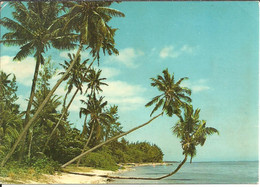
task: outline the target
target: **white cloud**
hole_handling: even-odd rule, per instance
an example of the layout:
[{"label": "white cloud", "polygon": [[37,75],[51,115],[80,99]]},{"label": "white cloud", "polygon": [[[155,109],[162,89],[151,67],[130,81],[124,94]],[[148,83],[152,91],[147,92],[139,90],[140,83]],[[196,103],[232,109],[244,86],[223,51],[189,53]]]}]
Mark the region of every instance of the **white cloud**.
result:
[{"label": "white cloud", "polygon": [[126,67],[131,68],[136,68],[140,65],[136,63],[137,58],[144,55],[144,52],[140,50],[137,50],[133,48],[126,48],[124,49],[119,51],[119,55],[115,56],[117,55],[110,56],[109,59],[110,62],[115,62],[120,64],[124,64]]},{"label": "white cloud", "polygon": [[115,77],[116,76],[120,74],[120,70],[115,68],[107,67],[102,67],[101,69],[102,71],[101,75],[102,79],[103,77],[108,79],[109,78]]},{"label": "white cloud", "polygon": [[201,79],[193,82],[192,82],[188,80],[181,83],[182,86],[187,87],[191,89],[193,93],[196,93],[208,90],[211,88],[208,86],[207,85],[207,80],[205,79]]},{"label": "white cloud", "polygon": [[139,85],[133,85],[126,82],[120,81],[112,81],[107,83],[110,86],[103,87],[103,91],[102,95],[104,95],[110,104],[114,104],[119,105],[119,109],[123,111],[135,110],[137,108],[144,105],[146,101],[144,97],[141,95],[145,92],[145,88],[144,88]]},{"label": "white cloud", "polygon": [[18,82],[26,86],[31,86],[35,67],[35,59],[32,57],[28,57],[24,60],[20,61],[13,61],[13,57],[9,56],[1,56],[0,59],[0,69],[4,71],[6,73],[12,73],[16,75],[17,81]]},{"label": "white cloud", "polygon": [[194,51],[195,49],[196,48],[188,45],[183,45],[181,48],[177,49],[176,50],[174,46],[167,46],[163,48],[160,52],[160,57],[164,59],[165,58],[176,58],[180,56],[180,55],[187,54],[192,54]]}]

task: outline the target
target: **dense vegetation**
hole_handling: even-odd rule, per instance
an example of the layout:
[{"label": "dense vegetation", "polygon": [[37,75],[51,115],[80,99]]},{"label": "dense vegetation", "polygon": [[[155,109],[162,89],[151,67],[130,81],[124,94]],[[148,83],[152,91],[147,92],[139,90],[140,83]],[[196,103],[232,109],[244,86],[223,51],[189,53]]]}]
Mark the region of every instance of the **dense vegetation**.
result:
[{"label": "dense vegetation", "polygon": [[[53,135],[44,153],[42,150],[48,137],[52,130],[54,125],[58,122],[62,112],[57,108],[63,104],[60,96],[54,95],[47,104],[42,112],[38,117],[26,140],[26,146],[25,151],[28,155],[25,155],[25,163],[19,163],[24,167],[31,167],[39,171],[51,173],[58,169],[60,165],[65,163],[81,153],[82,149],[89,138],[91,132],[88,128],[92,128],[90,123],[91,119],[85,123],[82,131],[74,128],[67,118],[63,119],[54,136]],[[95,167],[103,169],[118,169],[117,163],[137,162],[162,162],[163,158],[163,153],[156,145],[152,145],[146,142],[130,143],[124,139],[120,141],[114,141],[92,153],[82,160],[81,166],[86,166]],[[7,74],[1,71],[1,101],[1,140],[1,149],[0,158],[2,159],[15,140],[19,131],[22,127],[24,112],[19,112],[19,105],[15,104],[18,98],[16,94],[17,89],[15,75],[11,79],[12,74]],[[101,110],[107,115],[110,116],[109,120],[102,124],[96,129],[94,128],[93,137],[85,149],[88,149],[116,134],[121,133],[122,129],[117,112],[117,106],[107,106]],[[50,85],[49,81],[55,73],[53,66],[49,59],[42,68],[39,73],[39,77],[37,83],[36,93],[34,97],[32,115],[38,106],[50,90]],[[19,155],[19,148],[12,158],[14,164],[19,165],[17,162]],[[46,165],[50,169],[43,170]],[[97,108],[92,111],[97,113]],[[91,102],[89,107],[93,106]]]},{"label": "dense vegetation", "polygon": [[[206,127],[206,122],[199,119],[199,109],[194,111],[191,102],[191,89],[181,86],[181,82],[188,78],[181,78],[177,82],[167,69],[163,70],[162,74],[152,79],[151,86],[159,90],[160,94],[147,103],[146,107],[154,106],[151,116],[156,112],[161,111],[145,123],[127,131],[123,132],[118,113],[118,106],[110,105],[102,95],[102,88],[106,85],[106,78],[102,77],[102,70],[93,68],[93,63],[100,60],[100,51],[109,55],[120,53],[115,47],[114,37],[117,30],[108,24],[113,17],[124,17],[123,13],[109,7],[113,2],[49,2],[31,1],[25,2],[8,2],[13,9],[13,20],[4,16],[0,21],[0,24],[10,31],[2,36],[1,44],[19,46],[20,48],[13,60],[21,60],[30,55],[34,55],[36,64],[26,110],[22,112],[17,103],[17,88],[15,75],[0,71],[0,144],[1,176],[7,176],[15,172],[19,174],[29,171],[34,174],[43,173],[52,173],[73,163],[77,166],[88,166],[114,170],[118,168],[118,163],[135,162],[162,162],[163,154],[158,146],[145,142],[130,143],[122,137],[148,124],[164,114],[170,117],[177,116],[180,120],[173,128],[173,134],[180,138],[183,150],[184,159],[176,170],[167,176],[174,174],[186,161],[188,156],[192,159],[196,154],[196,146],[204,144],[207,136],[218,132],[215,128]],[[80,108],[79,117],[84,119],[82,131],[78,130],[69,120],[69,109],[77,94],[82,94],[84,99],[80,100],[84,106]],[[50,56],[47,60],[43,55],[48,48],[55,48],[59,50],[77,48],[77,53],[68,55],[69,59],[60,64],[53,64]],[[55,67],[63,68],[64,71],[59,73],[61,77],[51,89],[50,84],[51,78],[57,74]],[[67,94],[61,95],[54,94],[56,90],[62,82],[66,83],[65,90]],[[90,54],[88,59],[82,59],[80,54],[85,48]]]}]

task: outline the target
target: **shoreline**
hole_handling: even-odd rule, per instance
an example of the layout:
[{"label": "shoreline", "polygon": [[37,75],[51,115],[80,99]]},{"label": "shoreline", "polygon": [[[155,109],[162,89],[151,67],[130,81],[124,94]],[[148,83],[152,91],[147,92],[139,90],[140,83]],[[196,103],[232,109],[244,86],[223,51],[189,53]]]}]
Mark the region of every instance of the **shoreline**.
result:
[{"label": "shoreline", "polygon": [[169,165],[169,163],[123,163],[118,165],[122,167],[116,171],[106,170],[97,169],[88,167],[77,167],[79,168],[72,167],[68,167],[65,171],[65,172],[58,173],[58,172],[53,175],[46,174],[42,174],[42,176],[34,180],[35,179],[29,180],[15,179],[8,177],[0,177],[0,181],[4,184],[108,184],[111,180],[108,178],[96,176],[86,176],[74,174],[66,173],[66,170],[69,171],[85,174],[102,175],[116,175],[120,173],[125,172],[132,170],[134,170],[134,167],[147,166]]}]

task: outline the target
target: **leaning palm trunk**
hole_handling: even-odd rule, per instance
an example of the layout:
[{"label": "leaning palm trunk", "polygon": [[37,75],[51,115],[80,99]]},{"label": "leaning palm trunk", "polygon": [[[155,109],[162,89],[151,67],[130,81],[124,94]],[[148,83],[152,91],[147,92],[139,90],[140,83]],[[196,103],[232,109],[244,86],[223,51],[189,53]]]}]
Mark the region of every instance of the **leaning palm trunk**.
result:
[{"label": "leaning palm trunk", "polygon": [[[62,115],[54,128],[51,133],[46,142],[42,151],[44,153],[45,150],[51,138],[55,132],[59,125],[65,115],[69,108],[76,96],[82,85],[82,84],[78,87],[77,88],[77,89],[71,99],[69,103],[63,112]],[[85,78],[87,74],[88,71],[92,65],[96,58],[97,57],[95,57],[87,69],[87,71],[84,75],[83,78]],[[65,96],[64,107],[65,105],[65,103],[68,93]]]},{"label": "leaning palm trunk", "polygon": [[81,158],[87,154],[104,145],[114,140],[116,140],[121,137],[126,135],[144,126],[145,126],[151,122],[155,119],[164,114],[162,113],[164,112],[162,112],[145,123],[130,130],[126,132],[113,137],[106,141],[96,146],[81,154],[74,158],[68,162],[61,166],[63,168],[67,166],[77,160]]},{"label": "leaning palm trunk", "polygon": [[[91,131],[87,141],[82,150],[82,153],[80,154],[84,153],[84,152],[86,149],[88,145],[93,134],[94,129],[94,125],[92,125]],[[77,168],[79,166],[81,159],[82,158],[79,158],[77,164]]]},{"label": "leaning palm trunk", "polygon": [[[24,123],[24,128],[26,124],[29,120],[29,117],[32,104],[35,93],[36,85],[37,80],[39,71],[40,63],[40,62],[38,59],[36,62],[34,74],[32,84],[31,91],[27,107],[26,112]],[[26,134],[22,140],[21,150],[20,150],[18,162],[19,161],[20,163],[24,154],[25,146],[25,144],[27,133]]]},{"label": "leaning palm trunk", "polygon": [[160,180],[168,177],[173,175],[178,172],[181,167],[183,166],[187,159],[187,154],[184,159],[178,166],[174,171],[166,175],[159,177],[152,178],[146,177],[148,178],[142,177],[125,177],[115,176],[103,175],[89,174],[79,173],[64,171],[67,173],[80,175],[89,176],[95,176],[108,178],[115,179],[128,179],[145,180]]},{"label": "leaning palm trunk", "polygon": [[65,77],[66,77],[73,67],[83,47],[83,43],[81,42],[79,46],[79,48],[73,61],[70,66],[62,77],[60,78],[56,84],[49,93],[37,110],[34,115],[25,126],[23,130],[20,134],[15,143],[11,149],[11,150],[2,161],[1,163],[1,167],[3,167],[8,160],[12,155],[17,147],[21,140],[25,135],[32,124],[49,100],[60,84],[61,84]]}]

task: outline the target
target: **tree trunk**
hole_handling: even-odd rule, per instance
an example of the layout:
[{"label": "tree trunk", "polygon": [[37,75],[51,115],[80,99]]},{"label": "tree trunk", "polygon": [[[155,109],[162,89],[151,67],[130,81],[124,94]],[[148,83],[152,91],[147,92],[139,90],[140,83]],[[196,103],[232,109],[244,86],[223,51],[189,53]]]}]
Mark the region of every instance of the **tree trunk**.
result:
[{"label": "tree trunk", "polygon": [[18,138],[15,143],[11,149],[11,150],[2,161],[1,163],[1,167],[3,167],[8,160],[12,155],[17,147],[21,140],[24,136],[32,124],[33,122],[37,117],[49,100],[60,84],[61,84],[65,77],[66,77],[73,67],[79,55],[81,50],[82,50],[83,44],[81,41],[79,48],[73,61],[70,66],[65,73],[58,81],[49,93],[37,110],[34,115],[25,126],[23,130],[20,134]]},{"label": "tree trunk", "polygon": [[79,89],[78,87],[71,99],[68,105],[63,112],[61,118],[60,116],[59,120],[54,128],[51,133],[46,142],[42,151],[43,154],[51,138],[55,132],[59,125],[65,115],[71,104],[77,94],[79,90]]},{"label": "tree trunk", "polygon": [[28,159],[30,159],[31,155],[32,139],[33,139],[33,128],[30,135],[30,140],[28,150]]},{"label": "tree trunk", "polygon": [[126,177],[114,176],[104,175],[88,174],[80,173],[65,171],[67,173],[79,175],[90,176],[95,176],[108,178],[115,179],[127,179],[144,180],[160,180],[168,177],[173,175],[178,172],[181,167],[183,166],[187,159],[187,154],[184,159],[178,166],[174,171],[166,175],[159,177],[152,178],[146,177]]},{"label": "tree trunk", "polygon": [[163,113],[163,112],[158,115],[154,117],[145,123],[130,130],[124,133],[118,135],[96,146],[81,154],[74,158],[68,162],[61,166],[63,168],[67,166],[75,161],[89,153],[98,148],[112,141],[117,139],[130,133],[144,126],[145,126],[151,122],[155,119],[164,114]]},{"label": "tree trunk", "polygon": [[[23,126],[24,126],[24,128],[27,123],[29,119],[30,112],[33,100],[35,94],[36,84],[38,76],[40,64],[40,60],[39,59],[38,60],[39,56],[36,61],[35,69],[33,78],[31,90],[29,99],[27,107],[26,112],[25,118]],[[22,140],[21,145],[21,149],[19,153],[18,163],[19,161],[20,163],[22,159],[24,154],[25,146],[26,148],[25,144],[27,133],[26,133]]]},{"label": "tree trunk", "polygon": [[[91,131],[87,141],[82,150],[82,153],[80,154],[84,153],[84,152],[87,147],[87,145],[88,145],[93,133],[94,129],[94,125],[92,125]],[[82,158],[79,158],[77,164],[77,168],[79,166],[81,159]]]}]

